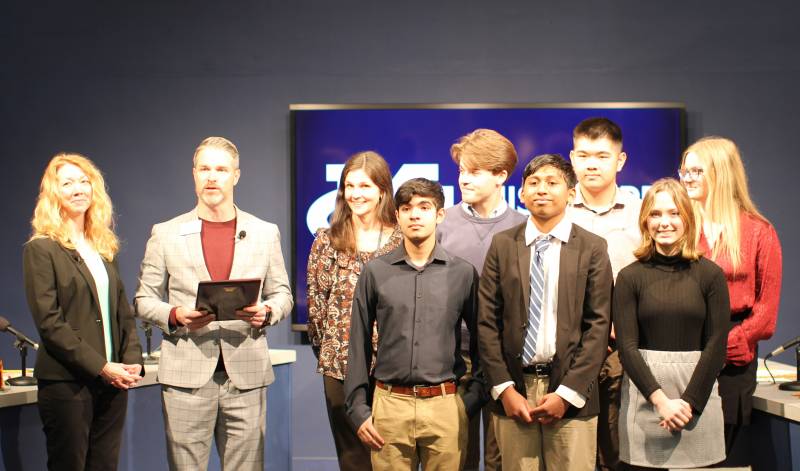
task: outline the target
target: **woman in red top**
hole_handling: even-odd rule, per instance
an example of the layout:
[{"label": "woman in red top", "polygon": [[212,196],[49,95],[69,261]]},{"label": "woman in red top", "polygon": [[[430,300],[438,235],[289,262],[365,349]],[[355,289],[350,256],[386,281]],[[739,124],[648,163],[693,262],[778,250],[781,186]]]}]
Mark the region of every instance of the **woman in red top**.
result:
[{"label": "woman in red top", "polygon": [[759,340],[769,339],[774,333],[779,305],[782,270],[781,246],[774,228],[757,210],[749,195],[746,176],[738,148],[731,140],[719,137],[706,137],[692,144],[683,154],[680,173],[681,180],[694,204],[697,223],[698,247],[724,270],[729,288],[732,326],[728,336],[726,363],[719,377],[719,391],[722,398],[727,451],[729,456],[741,426],[749,424],[752,405],[752,395],[756,387],[757,345]]}]

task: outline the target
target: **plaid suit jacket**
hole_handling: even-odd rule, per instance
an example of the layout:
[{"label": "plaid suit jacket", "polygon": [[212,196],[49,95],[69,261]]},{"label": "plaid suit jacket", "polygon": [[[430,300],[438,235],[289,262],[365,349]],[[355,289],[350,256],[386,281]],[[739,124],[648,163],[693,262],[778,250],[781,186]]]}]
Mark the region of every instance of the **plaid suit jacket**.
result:
[{"label": "plaid suit jacket", "polygon": [[[221,349],[226,370],[232,383],[239,389],[249,389],[268,385],[275,380],[270,362],[265,329],[254,329],[241,320],[215,321],[200,329],[191,331],[184,327],[171,330],[168,323],[170,310],[177,305],[194,309],[198,282],[210,280],[203,256],[197,211],[193,210],[168,221],[154,226],[142,262],[134,303],[136,315],[160,328],[164,332],[161,349],[158,377],[160,383],[177,387],[198,388],[207,382],[214,373]],[[263,280],[261,301],[272,309],[269,325],[273,325],[290,314],[293,304],[280,244],[280,234],[277,227],[237,208],[236,234],[246,231],[246,237],[236,239],[230,279],[259,278]]]}]

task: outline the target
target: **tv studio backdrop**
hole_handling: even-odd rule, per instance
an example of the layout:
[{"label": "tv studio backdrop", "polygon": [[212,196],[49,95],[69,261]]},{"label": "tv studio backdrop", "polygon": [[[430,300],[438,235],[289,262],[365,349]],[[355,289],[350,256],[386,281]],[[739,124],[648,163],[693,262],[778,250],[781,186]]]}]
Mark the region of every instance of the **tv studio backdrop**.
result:
[{"label": "tv studio backdrop", "polygon": [[[240,148],[242,177],[235,191],[238,206],[281,227],[286,263],[293,253],[290,104],[296,103],[464,103],[677,102],[685,104],[686,144],[711,133],[730,137],[740,144],[755,202],[776,228],[783,244],[784,276],[781,306],[775,338],[760,343],[761,355],[800,333],[798,282],[798,196],[794,190],[800,174],[795,137],[800,126],[796,26],[800,5],[786,0],[758,6],[749,2],[675,2],[664,4],[623,1],[605,4],[583,1],[555,4],[515,1],[494,4],[458,1],[385,3],[350,0],[335,3],[303,0],[292,2],[233,1],[219,2],[5,2],[0,15],[0,152],[5,193],[2,205],[4,222],[0,237],[0,313],[28,335],[37,336],[25,303],[21,277],[21,249],[28,235],[39,180],[49,157],[61,150],[78,151],[91,157],[105,173],[117,215],[117,230],[123,242],[119,260],[129,298],[135,289],[138,269],[151,226],[195,206],[190,161],[196,144],[209,135],[227,136]],[[315,373],[314,357],[288,320],[268,332],[270,347],[297,349],[292,378],[291,426],[266,432],[290,436],[292,469],[336,469],[335,454],[325,414],[321,376]],[[25,444],[16,442],[5,421],[0,428],[0,461],[24,453]],[[20,367],[11,338],[0,332],[0,356],[8,369]],[[154,404],[133,413],[161,428],[160,405]],[[122,461],[123,470],[133,454],[142,450],[128,450]],[[792,352],[778,359],[793,364]],[[636,138],[624,130],[626,142]]]},{"label": "tv studio backdrop", "polygon": [[617,180],[622,187],[640,197],[655,179],[675,173],[685,142],[684,106],[678,103],[552,103],[548,104],[457,104],[353,105],[291,104],[293,222],[292,279],[297,302],[293,318],[293,330],[305,331],[308,318],[306,272],[308,254],[317,229],[327,226],[334,208],[338,185],[344,163],[350,155],[363,150],[373,150],[384,156],[393,172],[393,185],[395,189],[410,178],[423,177],[440,182],[443,186],[446,208],[459,202],[458,167],[451,159],[449,148],[460,137],[478,128],[493,129],[510,139],[521,156],[520,162],[502,190],[504,198],[512,209],[527,213],[518,195],[525,163],[533,156],[545,153],[558,153],[567,158],[572,145],[572,128],[586,117],[607,116],[626,130],[625,148],[629,159]]}]

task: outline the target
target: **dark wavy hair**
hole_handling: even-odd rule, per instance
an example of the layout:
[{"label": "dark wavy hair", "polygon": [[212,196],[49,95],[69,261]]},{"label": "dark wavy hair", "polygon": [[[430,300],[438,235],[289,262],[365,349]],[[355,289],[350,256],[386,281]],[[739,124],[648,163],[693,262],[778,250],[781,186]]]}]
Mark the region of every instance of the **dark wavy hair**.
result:
[{"label": "dark wavy hair", "polygon": [[444,208],[444,195],[442,185],[438,182],[423,178],[413,178],[402,184],[398,189],[394,199],[395,206],[399,208],[404,205],[409,203],[415,196],[433,199],[436,209],[438,210]]}]

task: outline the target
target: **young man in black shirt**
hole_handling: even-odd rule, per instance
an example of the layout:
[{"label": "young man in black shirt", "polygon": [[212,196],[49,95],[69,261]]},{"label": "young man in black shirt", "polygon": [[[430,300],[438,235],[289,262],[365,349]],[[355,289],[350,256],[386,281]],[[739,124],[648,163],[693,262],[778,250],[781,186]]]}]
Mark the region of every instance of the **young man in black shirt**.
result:
[{"label": "young man in black shirt", "polygon": [[[404,236],[404,243],[395,250],[367,264],[357,284],[352,310],[348,373],[345,379],[348,413],[356,426],[359,438],[372,449],[373,470],[416,470],[421,462],[423,469],[458,470],[463,466],[466,448],[468,417],[477,412],[486,400],[480,371],[476,371],[462,396],[457,393],[457,382],[467,369],[461,356],[460,327],[463,319],[471,331],[470,351],[473,364],[478,366],[476,336],[476,295],[478,276],[474,266],[462,259],[449,255],[435,240],[436,225],[444,219],[444,196],[440,184],[421,178],[410,180],[400,187],[395,196],[397,218]],[[371,407],[368,401],[373,327],[378,324],[378,348],[373,375],[377,382]]]}]

